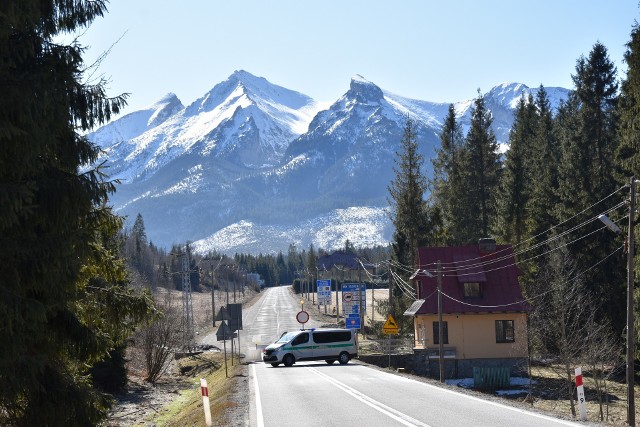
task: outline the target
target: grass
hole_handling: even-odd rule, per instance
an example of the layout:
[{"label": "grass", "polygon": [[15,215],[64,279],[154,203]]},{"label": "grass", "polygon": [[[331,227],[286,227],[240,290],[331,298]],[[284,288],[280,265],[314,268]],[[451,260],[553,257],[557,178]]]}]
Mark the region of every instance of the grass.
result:
[{"label": "grass", "polygon": [[[538,383],[533,386],[534,399],[515,398],[521,401],[531,403],[534,408],[558,414],[564,417],[571,417],[570,401],[567,396],[566,378],[562,376],[560,368],[553,366],[532,366],[532,378]],[[604,420],[600,421],[600,410],[594,381],[588,372],[583,372],[587,419],[592,422],[602,422],[607,425],[618,426],[626,425],[626,412],[627,408],[626,395],[626,384],[618,379],[611,379],[607,381],[607,391],[608,407],[603,403]],[[579,410],[576,402],[576,411],[579,419]],[[640,390],[636,386],[635,390],[636,396]]]},{"label": "grass", "polygon": [[200,378],[206,378],[209,391],[210,407],[214,425],[224,425],[225,410],[236,404],[228,399],[231,391],[231,378],[242,368],[237,363],[232,367],[228,364],[230,378],[226,377],[224,366],[224,356],[219,353],[202,353],[202,354],[185,358],[178,361],[180,372],[186,372],[188,378],[185,382],[186,388],[180,390],[176,398],[169,404],[164,407],[156,414],[137,425],[144,426],[151,422],[156,426],[161,427],[205,426],[203,404],[200,388]]}]

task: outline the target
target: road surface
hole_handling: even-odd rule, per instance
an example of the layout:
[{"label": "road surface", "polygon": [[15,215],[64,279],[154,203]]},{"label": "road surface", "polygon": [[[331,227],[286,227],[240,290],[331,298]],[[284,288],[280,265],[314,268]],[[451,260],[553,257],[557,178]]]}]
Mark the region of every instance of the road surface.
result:
[{"label": "road surface", "polygon": [[[369,426],[413,426],[436,427],[485,426],[526,427],[569,426],[586,425],[566,421],[479,398],[369,367],[352,360],[348,365],[328,365],[323,362],[298,362],[292,367],[275,367],[259,362],[250,365],[251,410],[250,415],[250,425],[255,427],[286,426]],[[283,332],[301,328],[294,315],[300,310],[300,303],[290,293],[289,288],[268,288],[261,299],[245,312],[246,323],[246,342],[272,341]],[[247,344],[247,352],[256,360],[260,354],[255,350],[256,344]],[[312,323],[304,326],[313,327],[320,325]]]}]

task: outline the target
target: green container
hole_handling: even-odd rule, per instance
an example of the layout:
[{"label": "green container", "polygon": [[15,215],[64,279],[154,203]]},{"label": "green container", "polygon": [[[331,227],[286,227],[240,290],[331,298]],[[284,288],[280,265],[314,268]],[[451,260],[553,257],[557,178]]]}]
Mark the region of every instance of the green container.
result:
[{"label": "green container", "polygon": [[508,387],[510,384],[510,368],[496,367],[483,368],[475,367],[473,369],[474,388],[481,389],[493,389],[503,387]]}]

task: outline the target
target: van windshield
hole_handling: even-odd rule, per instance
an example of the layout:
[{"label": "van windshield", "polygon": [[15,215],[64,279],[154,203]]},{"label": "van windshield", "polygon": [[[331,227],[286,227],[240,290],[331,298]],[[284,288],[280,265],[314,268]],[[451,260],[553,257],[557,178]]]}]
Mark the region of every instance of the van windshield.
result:
[{"label": "van windshield", "polygon": [[275,342],[278,343],[284,343],[288,342],[292,339],[297,335],[295,332],[289,332],[284,334]]}]

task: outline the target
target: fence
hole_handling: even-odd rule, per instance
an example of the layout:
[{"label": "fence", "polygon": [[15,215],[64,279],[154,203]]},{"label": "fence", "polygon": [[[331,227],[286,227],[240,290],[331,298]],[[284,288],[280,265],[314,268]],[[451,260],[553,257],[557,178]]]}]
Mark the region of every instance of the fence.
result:
[{"label": "fence", "polygon": [[395,338],[373,339],[359,339],[358,346],[359,344],[359,354],[367,355],[382,354],[389,354],[394,355],[405,354],[409,354],[413,353],[414,337],[407,337],[405,338]]}]

